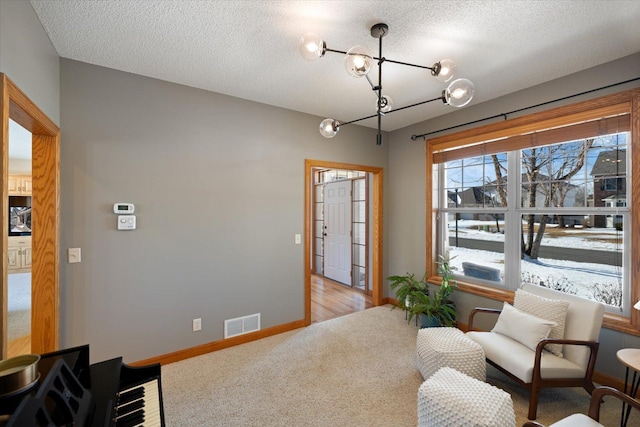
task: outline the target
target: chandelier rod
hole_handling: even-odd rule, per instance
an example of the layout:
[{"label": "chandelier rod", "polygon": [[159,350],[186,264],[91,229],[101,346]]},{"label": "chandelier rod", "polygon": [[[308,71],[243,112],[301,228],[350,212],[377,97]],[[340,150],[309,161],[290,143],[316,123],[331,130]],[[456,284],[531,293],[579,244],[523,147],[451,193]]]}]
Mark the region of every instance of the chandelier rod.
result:
[{"label": "chandelier rod", "polygon": [[377,93],[377,132],[376,145],[382,145],[382,135],[381,130],[382,122],[381,124],[382,116],[381,108],[382,96],[382,65],[385,60],[382,55],[382,39],[386,32],[381,32],[378,34],[379,44],[379,57],[383,59],[378,59],[378,80]]},{"label": "chandelier rod", "polygon": [[[380,57],[373,57],[374,60],[378,60],[382,59],[383,61],[401,65],[409,66],[419,68],[431,70],[433,70],[433,67],[432,67],[421,65],[414,64],[405,62],[393,60],[386,58],[382,57],[382,55],[380,52]],[[347,52],[345,51],[336,50],[328,48],[323,49],[327,52],[330,52],[343,54],[347,55]]]},{"label": "chandelier rod", "polygon": [[[399,111],[413,107],[432,102],[439,100],[443,100],[441,96],[435,98],[419,102],[409,105],[391,110],[385,113],[381,113],[381,115],[387,115],[397,111]],[[361,121],[368,119],[374,118],[378,116],[378,114],[375,114],[357,119],[347,122],[339,123],[339,126],[342,126],[355,123]]]}]

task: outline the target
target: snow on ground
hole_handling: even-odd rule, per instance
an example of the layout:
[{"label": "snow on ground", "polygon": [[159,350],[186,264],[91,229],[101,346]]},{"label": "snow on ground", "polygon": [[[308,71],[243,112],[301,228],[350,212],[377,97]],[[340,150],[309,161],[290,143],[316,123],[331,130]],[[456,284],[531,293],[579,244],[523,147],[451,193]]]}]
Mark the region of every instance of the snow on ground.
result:
[{"label": "snow on ground", "polygon": [[[538,260],[522,260],[521,269],[522,279],[538,284],[542,281],[547,285],[551,282],[559,283],[574,291],[579,295],[589,298],[594,298],[594,284],[600,285],[621,286],[622,276],[622,268],[603,264],[578,262],[552,259],[539,258]],[[557,237],[543,238],[542,246],[550,246],[609,251],[621,250],[615,243],[618,235],[615,229],[597,229],[576,228],[572,229],[564,229],[564,233],[555,233]],[[451,264],[462,274],[462,262],[466,261],[495,268],[499,270],[504,281],[504,255],[495,252],[458,247],[450,247]],[[458,234],[460,238],[497,241],[504,241],[504,234],[483,230],[484,225],[495,228],[495,222],[481,221],[459,220],[458,225]],[[449,229],[450,236],[454,235],[453,230]]]}]

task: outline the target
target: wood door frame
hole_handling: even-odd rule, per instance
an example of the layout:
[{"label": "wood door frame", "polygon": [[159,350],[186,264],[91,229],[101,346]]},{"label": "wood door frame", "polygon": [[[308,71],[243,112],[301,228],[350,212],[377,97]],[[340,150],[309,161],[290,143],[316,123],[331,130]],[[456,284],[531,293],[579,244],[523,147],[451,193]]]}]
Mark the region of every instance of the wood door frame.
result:
[{"label": "wood door frame", "polygon": [[373,177],[373,209],[371,249],[372,255],[372,266],[371,270],[372,280],[372,306],[378,306],[383,304],[382,286],[383,222],[383,168],[318,160],[305,159],[304,222],[304,259],[305,289],[305,326],[311,325],[311,272],[310,246],[313,239],[311,221],[313,185],[312,172],[314,168],[357,170],[371,173]]},{"label": "wood door frame", "polygon": [[[57,350],[59,345],[59,242],[60,194],[59,166],[60,160],[60,129],[4,74],[0,72],[0,115],[2,122],[0,141],[2,148],[2,169],[0,177],[2,181],[2,196],[0,202],[0,217],[3,224],[8,224],[8,176],[9,118],[32,133],[32,229],[32,269],[31,352],[38,354]],[[0,265],[3,282],[0,297],[2,308],[2,322],[0,329],[2,336],[0,343],[2,359],[6,358],[7,350],[7,325],[8,267],[7,263],[8,241],[8,227],[3,225],[2,242],[4,261]]]}]

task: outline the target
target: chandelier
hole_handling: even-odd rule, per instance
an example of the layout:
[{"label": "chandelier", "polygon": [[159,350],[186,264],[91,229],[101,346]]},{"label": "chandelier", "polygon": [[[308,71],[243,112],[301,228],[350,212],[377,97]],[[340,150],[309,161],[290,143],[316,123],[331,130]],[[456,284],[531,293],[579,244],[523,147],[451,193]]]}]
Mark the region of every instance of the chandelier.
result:
[{"label": "chandelier", "polygon": [[[451,81],[455,75],[456,65],[452,60],[446,59],[437,62],[431,67],[396,61],[383,57],[382,52],[382,39],[388,32],[388,25],[384,23],[378,23],[371,27],[371,36],[379,40],[379,54],[377,58],[364,46],[355,46],[346,52],[328,48],[325,41],[315,34],[307,33],[301,37],[299,46],[302,56],[311,61],[316,60],[324,56],[326,52],[345,54],[345,67],[348,74],[358,78],[365,77],[369,83],[377,98],[376,114],[345,122],[340,122],[334,119],[328,118],[322,121],[319,127],[320,133],[326,138],[333,138],[342,126],[377,117],[377,146],[382,144],[381,122],[383,115],[439,100],[453,107],[462,107],[468,104],[472,99],[475,91],[473,83],[466,79],[462,78]],[[441,82],[451,82],[441,93],[438,97],[399,108],[393,109],[393,99],[382,92],[382,67],[384,63],[391,63],[420,68],[430,70],[431,75]],[[378,71],[378,81],[375,85],[368,74],[374,65],[374,61],[377,61]]]}]

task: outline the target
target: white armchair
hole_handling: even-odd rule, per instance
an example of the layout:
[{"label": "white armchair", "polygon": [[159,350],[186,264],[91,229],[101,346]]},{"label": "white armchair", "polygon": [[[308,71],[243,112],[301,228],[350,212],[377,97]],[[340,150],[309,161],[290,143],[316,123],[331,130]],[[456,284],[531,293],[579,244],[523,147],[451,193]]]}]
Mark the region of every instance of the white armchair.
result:
[{"label": "white armchair", "polygon": [[[636,410],[640,410],[640,402],[632,397],[613,388],[605,386],[601,386],[596,388],[593,392],[591,398],[588,412],[588,416],[581,413],[575,413],[556,422],[548,427],[605,427],[599,423],[601,402],[603,402],[603,397],[608,395],[616,397],[631,408]],[[543,427],[545,426],[534,421],[528,421],[521,427]]]},{"label": "white armchair", "polygon": [[[599,345],[598,340],[604,313],[604,305],[594,301],[550,289],[532,285],[526,285],[523,289],[516,292],[514,305],[517,310],[505,306],[505,315],[500,312],[504,310],[477,308],[470,313],[467,336],[482,346],[488,362],[531,391],[528,418],[532,420],[536,418],[538,398],[540,389],[550,387],[583,387],[591,394],[595,387],[592,380]],[[473,318],[479,313],[500,313],[496,326],[491,332],[473,331]]]}]

